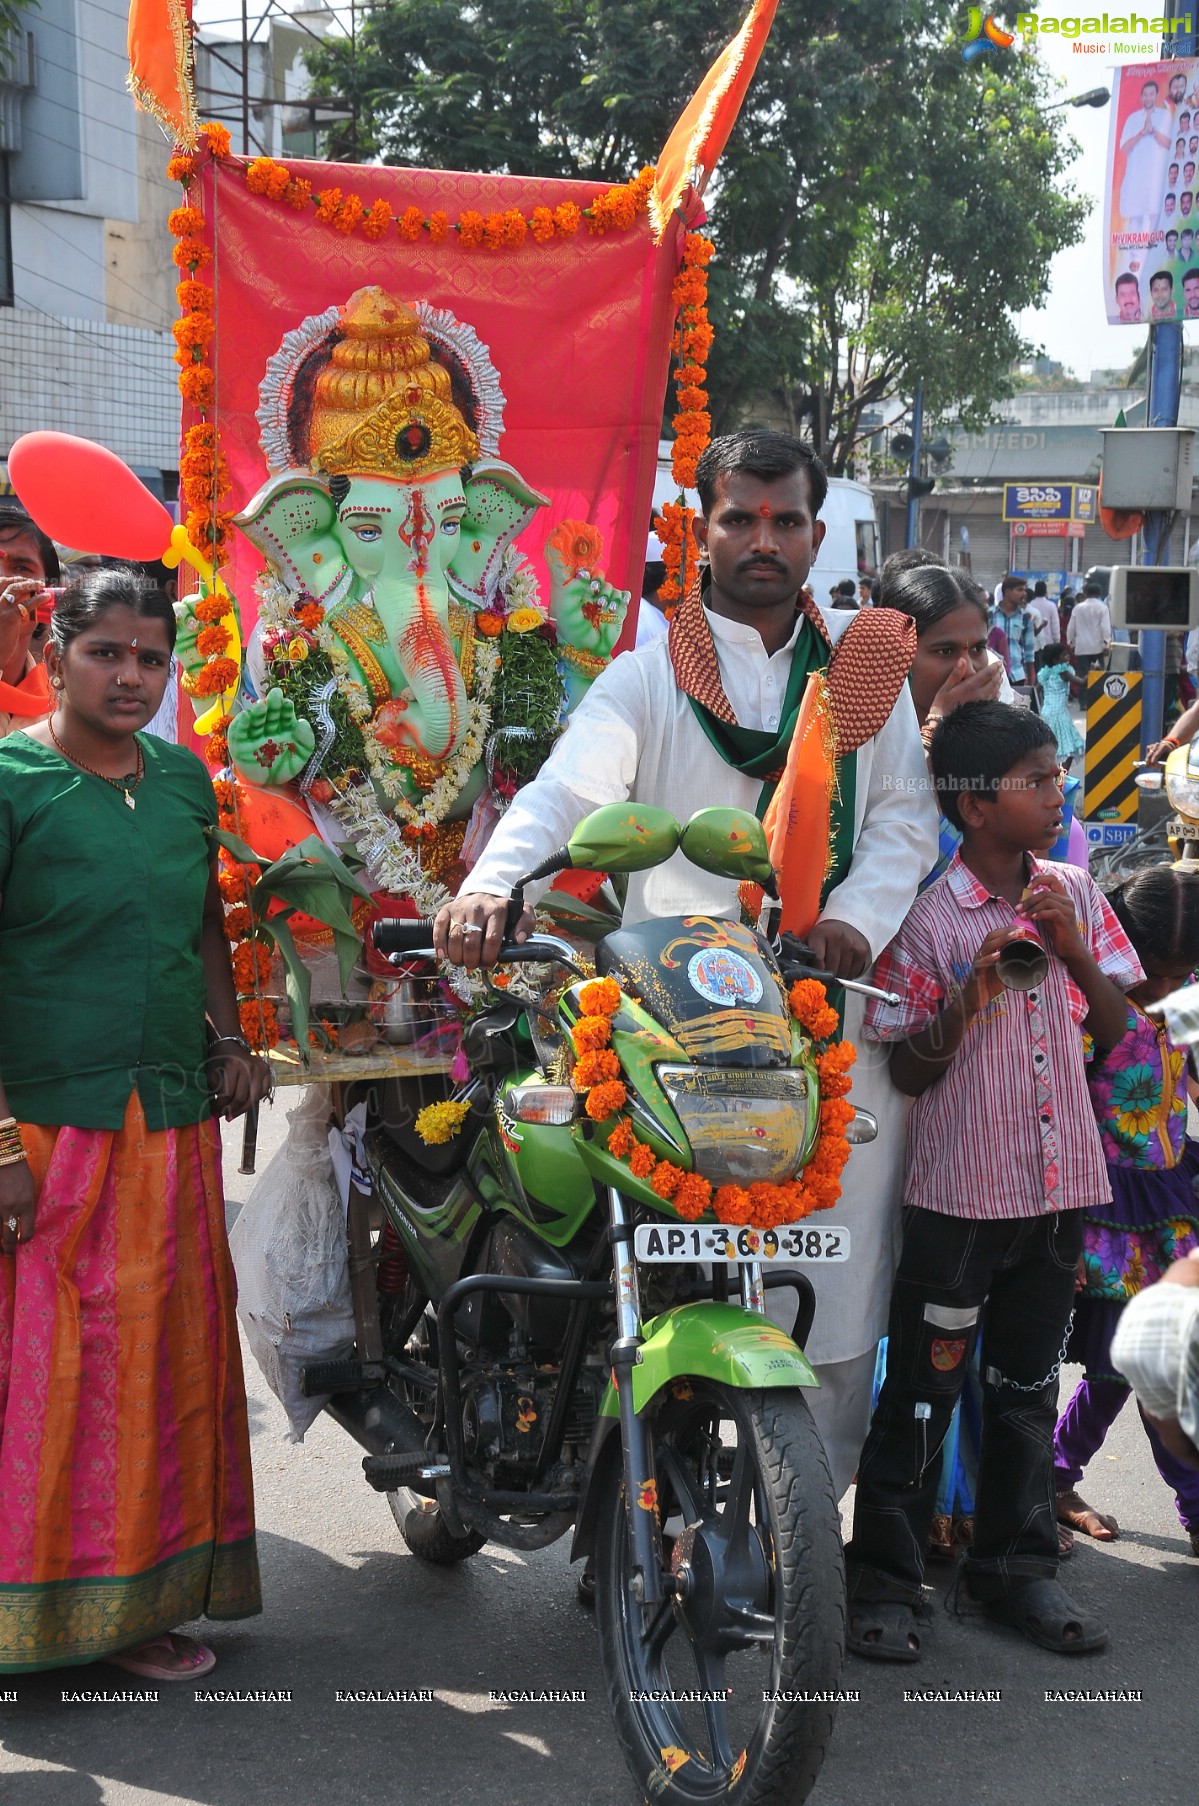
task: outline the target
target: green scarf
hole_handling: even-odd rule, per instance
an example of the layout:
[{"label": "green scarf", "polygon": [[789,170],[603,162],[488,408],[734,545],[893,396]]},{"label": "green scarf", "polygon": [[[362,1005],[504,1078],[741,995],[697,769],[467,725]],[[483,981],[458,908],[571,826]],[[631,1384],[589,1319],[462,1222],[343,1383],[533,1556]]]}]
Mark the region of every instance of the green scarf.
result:
[{"label": "green scarf", "polygon": [[[692,695],[687,699],[707,738],[726,763],[747,776],[763,780],[755,811],[760,820],[764,815],[786,762],[808,676],[828,667],[829,650],[811,624],[805,618],[795,644],[777,733],[724,723]],[[821,892],[821,904],[845,876],[852,858],[856,783],[856,752],[836,761],[836,783],[830,807],[830,868]]]}]

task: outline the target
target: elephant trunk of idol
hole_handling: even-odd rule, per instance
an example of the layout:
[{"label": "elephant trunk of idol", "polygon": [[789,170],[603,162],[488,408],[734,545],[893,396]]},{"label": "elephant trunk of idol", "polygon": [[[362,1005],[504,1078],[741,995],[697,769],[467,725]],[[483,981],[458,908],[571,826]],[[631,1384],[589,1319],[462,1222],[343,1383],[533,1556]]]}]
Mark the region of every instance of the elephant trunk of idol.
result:
[{"label": "elephant trunk of idol", "polygon": [[441,762],[453,752],[463,732],[468,700],[448,626],[448,587],[438,586],[438,595],[426,578],[417,581],[410,611],[392,643],[411,695],[412,741],[427,758]]}]

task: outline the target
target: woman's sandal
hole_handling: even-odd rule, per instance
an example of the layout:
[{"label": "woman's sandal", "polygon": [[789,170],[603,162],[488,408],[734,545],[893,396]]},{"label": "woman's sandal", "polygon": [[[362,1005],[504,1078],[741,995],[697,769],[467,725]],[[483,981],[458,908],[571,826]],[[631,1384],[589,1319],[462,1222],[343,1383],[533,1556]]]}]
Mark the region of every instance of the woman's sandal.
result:
[{"label": "woman's sandal", "polygon": [[1107,1645],[1108,1632],[1099,1620],[1074,1602],[1056,1580],[1043,1578],[1023,1582],[998,1600],[981,1602],[985,1615],[994,1621],[1017,1628],[1034,1643],[1055,1653],[1080,1654],[1100,1650]]},{"label": "woman's sandal", "polygon": [[1074,1489],[1059,1491],[1056,1496],[1056,1514],[1059,1522],[1097,1541],[1106,1542],[1119,1539],[1119,1525],[1112,1515],[1100,1513],[1086,1503]]},{"label": "woman's sandal", "polygon": [[902,1602],[851,1601],[847,1645],[854,1653],[871,1660],[910,1663],[919,1661],[921,1653],[921,1623],[928,1616],[925,1608]]},{"label": "woman's sandal", "polygon": [[[123,1669],[141,1678],[156,1682],[191,1681],[205,1676],[215,1668],[217,1658],[212,1649],[190,1637],[175,1633],[164,1633],[133,1648],[116,1653],[104,1658],[109,1664]],[[162,1654],[173,1659],[169,1666],[161,1658]],[[162,1653],[156,1660],[155,1651]]]}]

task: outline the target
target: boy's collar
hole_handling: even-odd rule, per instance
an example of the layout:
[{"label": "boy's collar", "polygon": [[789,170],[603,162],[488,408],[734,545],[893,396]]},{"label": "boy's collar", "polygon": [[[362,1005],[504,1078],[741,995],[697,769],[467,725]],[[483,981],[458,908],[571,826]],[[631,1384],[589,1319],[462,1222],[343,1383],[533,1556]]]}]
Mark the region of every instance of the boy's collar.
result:
[{"label": "boy's collar", "polygon": [[[964,861],[959,847],[954,854],[946,873],[949,887],[957,902],[964,908],[975,909],[995,899],[995,894],[986,888]],[[1048,865],[1030,852],[1025,854],[1029,880],[1048,869]]]}]

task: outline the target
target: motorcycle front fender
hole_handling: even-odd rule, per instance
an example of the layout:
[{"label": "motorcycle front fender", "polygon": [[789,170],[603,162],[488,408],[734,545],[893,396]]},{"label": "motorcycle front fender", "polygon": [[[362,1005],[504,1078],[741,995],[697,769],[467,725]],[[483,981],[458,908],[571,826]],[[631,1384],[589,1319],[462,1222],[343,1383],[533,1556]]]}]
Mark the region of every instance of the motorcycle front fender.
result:
[{"label": "motorcycle front fender", "polygon": [[[807,1358],[782,1328],[760,1315],[732,1305],[705,1301],[676,1307],[645,1323],[639,1361],[632,1371],[634,1405],[640,1411],[666,1385],[685,1382],[690,1377],[708,1379],[742,1389],[816,1387],[820,1384]],[[619,1416],[619,1405],[615,1388],[610,1380],[600,1408],[603,1416]]]},{"label": "motorcycle front fender", "polygon": [[[710,1380],[741,1389],[818,1388],[819,1381],[809,1361],[787,1333],[769,1319],[735,1306],[713,1302],[699,1302],[670,1309],[644,1324],[640,1361],[633,1369],[633,1397],[639,1411],[667,1386],[685,1387],[691,1378]],[[619,1402],[615,1386],[609,1381],[601,1405],[570,1556],[572,1563],[593,1553],[599,1481],[608,1461],[619,1460]]]}]

